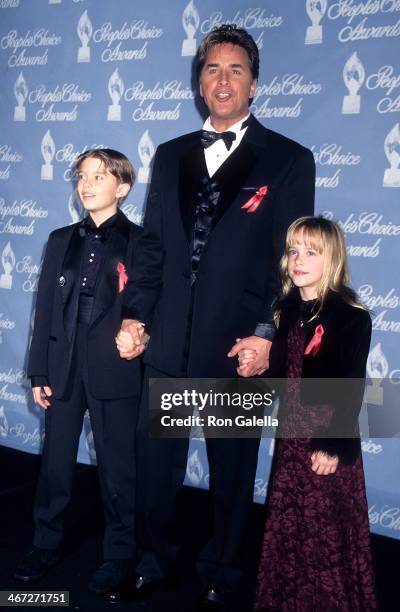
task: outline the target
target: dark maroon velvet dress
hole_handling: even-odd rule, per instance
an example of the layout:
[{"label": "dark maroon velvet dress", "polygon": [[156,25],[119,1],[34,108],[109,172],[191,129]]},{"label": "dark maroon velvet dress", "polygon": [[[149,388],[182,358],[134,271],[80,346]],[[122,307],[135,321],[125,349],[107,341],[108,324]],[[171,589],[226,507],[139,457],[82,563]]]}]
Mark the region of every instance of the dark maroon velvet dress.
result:
[{"label": "dark maroon velvet dress", "polygon": [[[361,453],[353,463],[346,465],[339,463],[335,474],[327,476],[316,475],[311,469],[310,435],[311,429],[330,417],[330,406],[316,406],[303,415],[299,399],[298,381],[302,373],[302,363],[305,344],[303,328],[298,324],[289,332],[286,375],[288,380],[289,391],[281,440],[277,440],[266,524],[257,581],[254,609],[260,611],[299,612],[366,612],[378,610],[371,555],[367,503]],[[300,423],[304,423],[304,438],[290,438],[290,432],[299,431]]]}]

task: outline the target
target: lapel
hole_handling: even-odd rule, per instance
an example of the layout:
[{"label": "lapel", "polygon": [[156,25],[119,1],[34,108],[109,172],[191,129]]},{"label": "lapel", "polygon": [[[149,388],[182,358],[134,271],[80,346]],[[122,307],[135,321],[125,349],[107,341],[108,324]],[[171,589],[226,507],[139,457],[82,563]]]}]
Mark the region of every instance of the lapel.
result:
[{"label": "lapel", "polygon": [[78,307],[79,289],[79,279],[82,255],[83,247],[83,241],[79,234],[79,223],[72,228],[70,238],[66,244],[66,251],[61,270],[60,281],[63,276],[64,282],[63,286],[60,285],[62,301],[64,306],[63,313],[64,326],[67,336],[72,344]]},{"label": "lapel", "polygon": [[243,140],[238,147],[212,177],[215,180],[221,185],[221,192],[218,204],[217,223],[221,221],[224,215],[230,207],[235,201],[241,189],[257,162],[257,158],[250,145],[246,142],[244,136]]},{"label": "lapel", "polygon": [[[217,181],[221,187],[221,193],[218,205],[217,222],[213,230],[219,225],[226,213],[233,204],[237,204],[241,195],[241,189],[246,182],[252,171],[264,155],[265,143],[265,129],[251,114],[248,128],[239,147],[232,153],[213,176],[212,179]],[[181,155],[179,163],[179,204],[182,222],[189,244],[192,236],[194,213],[194,203],[198,184],[201,178],[208,175],[203,149],[200,143],[200,135],[197,131],[193,136],[193,140],[190,147]],[[246,192],[246,200],[253,194]]]},{"label": "lapel", "polygon": [[113,305],[117,297],[123,295],[118,293],[118,277],[117,266],[118,262],[123,263],[128,271],[129,264],[126,260],[126,253],[129,241],[130,227],[130,223],[124,214],[118,209],[118,216],[114,230],[111,237],[106,243],[103,265],[97,283],[90,325],[94,325],[99,318]]},{"label": "lapel", "polygon": [[189,244],[192,237],[194,218],[194,204],[199,183],[201,178],[208,175],[203,149],[200,143],[200,135],[197,140],[189,150],[181,156],[179,163],[179,205],[182,222]]},{"label": "lapel", "polygon": [[[309,353],[303,357],[303,367],[302,374],[303,378],[332,378],[340,365],[340,351],[344,337],[341,331],[345,322],[343,318],[343,301],[340,295],[330,291],[327,296],[322,310],[318,317],[306,326],[305,347],[310,342],[315,332],[317,325],[322,324],[324,331],[320,347],[316,354]],[[285,366],[287,350],[286,346],[289,329],[296,324],[299,315],[300,299],[298,289],[292,289],[282,301],[281,321],[276,338],[276,346],[274,352],[274,368],[282,370]]]}]

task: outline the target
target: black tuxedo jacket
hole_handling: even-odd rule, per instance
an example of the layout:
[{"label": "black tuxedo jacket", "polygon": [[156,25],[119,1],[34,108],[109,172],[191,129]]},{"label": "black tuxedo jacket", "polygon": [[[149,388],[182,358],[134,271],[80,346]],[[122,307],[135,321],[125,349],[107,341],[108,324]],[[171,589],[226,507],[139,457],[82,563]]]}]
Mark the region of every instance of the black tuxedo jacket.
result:
[{"label": "black tuxedo jacket", "polygon": [[[287,227],[293,220],[303,215],[313,214],[315,175],[315,166],[312,153],[300,145],[264,127],[252,117],[241,143],[224,164],[224,178],[219,204],[219,219],[211,233],[202,254],[194,287],[190,283],[191,262],[190,236],[196,185],[192,183],[193,167],[200,160],[204,164],[199,132],[188,134],[161,145],[156,152],[142,235],[134,269],[134,282],[130,294],[126,294],[126,314],[145,323],[152,335],[144,358],[147,363],[171,376],[213,377],[236,376],[234,361],[226,356],[237,338],[253,335],[257,323],[271,320],[271,304],[279,290],[278,263],[282,254]],[[249,214],[242,207],[261,186],[268,186],[268,193],[254,213]]]},{"label": "black tuxedo jacket", "polygon": [[[56,399],[62,399],[65,393],[71,367],[78,312],[80,270],[84,240],[79,235],[79,223],[52,231],[49,237],[39,282],[34,328],[28,364],[28,376],[46,377]],[[118,279],[117,266],[118,262],[124,263],[129,278],[125,291],[132,281],[132,266],[136,251],[137,242],[141,229],[129,221],[119,210],[116,225],[106,245],[104,261],[97,280],[93,309],[88,334],[88,365],[90,392],[96,399],[115,399],[137,395],[140,391],[140,360],[128,361],[120,358],[115,343],[115,337],[121,325],[121,312],[124,292],[118,293]]]},{"label": "black tuxedo jacket", "polygon": [[[306,346],[313,337],[317,325],[322,324],[324,332],[318,353],[304,355],[300,396],[303,406],[324,404],[333,406],[333,413],[329,423],[315,431],[311,444],[312,450],[322,450],[331,455],[338,455],[343,462],[352,462],[360,451],[358,417],[362,404],[366,364],[370,345],[372,325],[368,311],[350,305],[337,293],[329,292],[319,317],[306,324]],[[294,289],[283,299],[279,326],[270,351],[270,365],[267,376],[273,378],[280,378],[286,376],[287,340],[289,330],[298,320],[300,308],[300,298],[298,289]],[[279,418],[284,418],[284,406]],[[322,383],[316,384],[317,379]]]}]

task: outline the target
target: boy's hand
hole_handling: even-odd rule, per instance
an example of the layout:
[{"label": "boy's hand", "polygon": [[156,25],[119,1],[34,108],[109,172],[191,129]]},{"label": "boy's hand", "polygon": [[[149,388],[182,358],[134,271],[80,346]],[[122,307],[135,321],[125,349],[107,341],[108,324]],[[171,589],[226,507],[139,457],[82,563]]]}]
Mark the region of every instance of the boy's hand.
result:
[{"label": "boy's hand", "polygon": [[50,387],[46,386],[40,387],[32,387],[33,398],[35,403],[46,409],[51,405],[47,398],[52,396],[52,391]]},{"label": "boy's hand", "polygon": [[331,456],[321,451],[315,451],[311,456],[311,468],[316,474],[321,475],[325,475],[334,474],[337,468],[339,460],[337,455]]},{"label": "boy's hand", "polygon": [[[121,329],[116,336],[116,344],[122,358],[129,360],[133,359],[140,355],[144,351],[149,338],[148,334],[145,333],[143,323],[133,320],[126,319],[122,321]],[[127,335],[132,339],[128,340]]]}]

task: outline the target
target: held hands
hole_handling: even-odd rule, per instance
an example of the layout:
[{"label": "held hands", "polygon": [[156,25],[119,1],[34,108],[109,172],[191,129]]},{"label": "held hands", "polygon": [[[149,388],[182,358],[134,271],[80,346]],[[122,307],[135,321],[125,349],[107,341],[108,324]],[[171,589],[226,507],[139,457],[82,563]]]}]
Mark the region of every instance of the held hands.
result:
[{"label": "held hands", "polygon": [[144,330],[144,324],[135,320],[125,319],[122,323],[121,328],[116,337],[115,341],[121,358],[124,358],[128,360],[132,360],[138,356],[144,351],[149,338],[148,334]]},{"label": "held hands", "polygon": [[42,407],[42,408],[47,409],[51,405],[47,398],[52,397],[52,391],[50,387],[46,386],[38,386],[32,388],[32,391],[34,402]]},{"label": "held hands", "polygon": [[228,354],[228,357],[233,357],[238,356],[239,366],[236,370],[239,375],[243,377],[249,377],[262,374],[269,368],[269,354],[272,342],[263,338],[256,336],[251,336],[243,339],[237,338],[236,343],[231,349]]},{"label": "held hands", "polygon": [[339,460],[337,455],[331,456],[321,451],[315,451],[311,456],[311,468],[316,474],[321,475],[327,475],[334,474],[337,468]]}]

